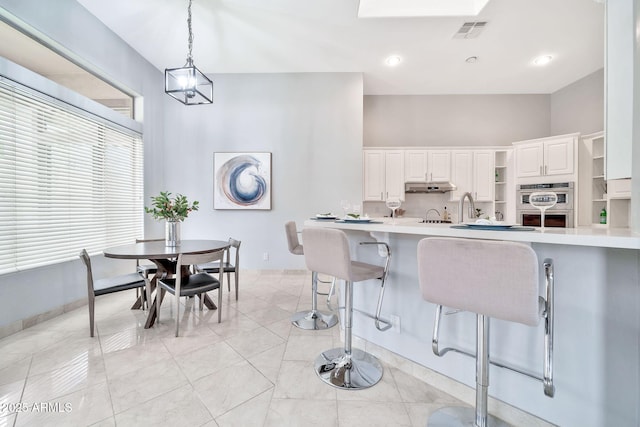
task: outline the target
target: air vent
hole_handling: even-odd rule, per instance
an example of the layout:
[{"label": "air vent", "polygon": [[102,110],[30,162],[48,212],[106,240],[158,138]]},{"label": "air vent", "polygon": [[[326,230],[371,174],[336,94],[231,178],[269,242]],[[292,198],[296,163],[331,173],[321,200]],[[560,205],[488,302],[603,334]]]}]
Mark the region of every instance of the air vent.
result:
[{"label": "air vent", "polygon": [[476,22],[465,22],[458,31],[454,34],[453,39],[465,39],[476,38],[482,31],[486,27],[487,23],[486,21],[480,21]]}]

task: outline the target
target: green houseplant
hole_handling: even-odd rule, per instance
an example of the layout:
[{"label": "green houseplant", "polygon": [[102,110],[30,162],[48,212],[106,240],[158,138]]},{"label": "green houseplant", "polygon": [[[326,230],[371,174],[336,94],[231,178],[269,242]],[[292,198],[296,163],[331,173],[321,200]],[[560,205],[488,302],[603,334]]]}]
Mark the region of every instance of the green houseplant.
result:
[{"label": "green houseplant", "polygon": [[199,207],[199,202],[195,201],[190,204],[186,196],[179,194],[172,198],[172,193],[165,191],[156,196],[152,196],[152,208],[145,207],[145,212],[150,214],[156,219],[162,219],[166,220],[165,227],[165,242],[167,246],[175,246],[179,245],[180,239],[180,232],[179,223],[183,221],[192,211],[197,211]]}]

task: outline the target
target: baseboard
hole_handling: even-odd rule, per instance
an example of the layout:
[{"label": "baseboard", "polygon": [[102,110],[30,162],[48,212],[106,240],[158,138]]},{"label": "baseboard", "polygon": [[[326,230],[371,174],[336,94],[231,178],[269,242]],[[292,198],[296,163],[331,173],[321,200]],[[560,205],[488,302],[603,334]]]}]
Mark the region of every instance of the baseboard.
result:
[{"label": "baseboard", "polygon": [[74,310],[87,304],[87,300],[85,297],[69,303],[24,319],[13,322],[11,324],[0,327],[0,339],[16,333],[26,329],[70,311]]}]

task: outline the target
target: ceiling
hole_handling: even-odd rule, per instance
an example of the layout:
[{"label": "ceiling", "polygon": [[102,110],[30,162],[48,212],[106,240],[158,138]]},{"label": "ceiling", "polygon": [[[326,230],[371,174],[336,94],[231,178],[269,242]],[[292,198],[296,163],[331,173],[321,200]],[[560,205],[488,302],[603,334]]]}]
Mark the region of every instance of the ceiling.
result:
[{"label": "ceiling", "polygon": [[[204,73],[363,72],[365,94],[460,94],[551,93],[603,67],[604,61],[604,4],[591,0],[490,0],[477,17],[357,18],[359,0],[193,0],[194,62]],[[187,0],[77,0],[158,69],[183,66],[187,52]],[[453,39],[454,35],[463,23],[472,20],[489,22],[483,32],[474,39]],[[553,55],[554,59],[546,68],[532,65],[533,58],[543,54]],[[383,59],[392,54],[400,55],[404,60],[395,68],[386,67]],[[478,62],[466,63],[465,58],[477,55]]]}]

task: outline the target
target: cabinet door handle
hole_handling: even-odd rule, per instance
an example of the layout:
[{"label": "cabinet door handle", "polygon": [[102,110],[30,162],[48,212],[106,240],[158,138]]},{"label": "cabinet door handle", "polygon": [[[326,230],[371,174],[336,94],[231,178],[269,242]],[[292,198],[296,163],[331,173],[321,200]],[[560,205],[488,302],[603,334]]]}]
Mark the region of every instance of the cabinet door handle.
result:
[{"label": "cabinet door handle", "polygon": [[541,166],[539,167],[540,173],[538,174],[543,175],[543,167]]},{"label": "cabinet door handle", "polygon": [[544,174],[547,175],[548,171],[548,167],[546,164],[544,167]]}]

